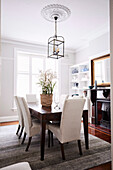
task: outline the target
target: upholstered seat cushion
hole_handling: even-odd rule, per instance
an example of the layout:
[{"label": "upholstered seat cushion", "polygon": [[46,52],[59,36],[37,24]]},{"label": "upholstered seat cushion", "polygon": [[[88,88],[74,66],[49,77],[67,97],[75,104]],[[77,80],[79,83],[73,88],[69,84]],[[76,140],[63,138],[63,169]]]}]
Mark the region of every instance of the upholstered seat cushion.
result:
[{"label": "upholstered seat cushion", "polygon": [[48,129],[52,132],[53,132],[56,137],[57,137],[60,142],[61,140],[61,136],[60,127],[60,123],[51,123],[53,124],[48,124]]},{"label": "upholstered seat cushion", "polygon": [[19,163],[8,166],[5,167],[0,169],[1,170],[31,170],[30,166],[28,162],[22,162],[20,163]]},{"label": "upholstered seat cushion", "polygon": [[32,122],[32,126],[28,132],[31,134],[26,134],[30,136],[28,137],[35,136],[37,133],[37,131],[40,132],[40,123],[36,122]]},{"label": "upholstered seat cushion", "polygon": [[[53,133],[61,143],[66,143],[67,142],[73,141],[76,139],[74,137],[70,139],[65,136],[63,136],[60,128],[60,124],[58,123],[53,123],[48,125],[48,129],[52,132],[53,132]],[[68,134],[68,131],[67,132]],[[72,130],[72,132],[73,132],[73,131]],[[79,138],[80,140],[80,137]],[[65,141],[66,142],[64,142],[64,141]]]}]

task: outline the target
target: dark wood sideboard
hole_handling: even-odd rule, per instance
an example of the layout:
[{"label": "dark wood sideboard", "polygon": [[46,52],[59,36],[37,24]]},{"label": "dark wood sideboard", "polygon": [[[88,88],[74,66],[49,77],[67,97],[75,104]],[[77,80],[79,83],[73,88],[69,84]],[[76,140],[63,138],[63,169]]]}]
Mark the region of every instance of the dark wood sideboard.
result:
[{"label": "dark wood sideboard", "polygon": [[[96,125],[99,125],[106,128],[110,129],[111,125],[110,110],[110,88],[106,88],[102,87],[104,88],[99,88],[91,89],[90,92],[90,96],[92,104],[92,123]],[[99,93],[101,93],[102,94],[100,98],[98,94]]]}]

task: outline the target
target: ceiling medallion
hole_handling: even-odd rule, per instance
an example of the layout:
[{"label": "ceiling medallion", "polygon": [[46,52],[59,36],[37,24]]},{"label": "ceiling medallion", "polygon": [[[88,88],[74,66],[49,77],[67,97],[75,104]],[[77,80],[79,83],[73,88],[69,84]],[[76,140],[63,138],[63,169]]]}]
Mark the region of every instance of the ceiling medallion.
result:
[{"label": "ceiling medallion", "polygon": [[41,12],[42,16],[47,20],[53,22],[54,22],[54,17],[58,16],[56,17],[58,17],[58,21],[63,21],[67,19],[70,15],[71,13],[70,9],[63,5],[55,4],[50,4],[52,5],[48,5],[43,8]]},{"label": "ceiling medallion", "polygon": [[42,16],[47,20],[53,22],[54,20],[55,24],[55,35],[50,37],[48,40],[48,58],[58,59],[64,57],[64,37],[62,36],[58,36],[57,33],[57,21],[63,21],[65,20],[70,16],[71,12],[68,8],[62,5],[56,4],[50,4],[52,5],[48,5],[43,8],[41,12]]}]

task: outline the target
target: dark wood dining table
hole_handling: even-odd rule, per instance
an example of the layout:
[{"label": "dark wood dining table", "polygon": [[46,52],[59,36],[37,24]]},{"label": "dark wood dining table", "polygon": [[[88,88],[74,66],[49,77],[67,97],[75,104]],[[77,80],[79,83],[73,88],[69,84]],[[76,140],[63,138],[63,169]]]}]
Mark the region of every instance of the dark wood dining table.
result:
[{"label": "dark wood dining table", "polygon": [[[58,109],[58,110],[54,108],[54,105],[53,105],[50,107],[42,107],[42,105],[32,104],[30,104],[28,105],[31,115],[39,120],[40,120],[41,130],[41,142],[40,146],[41,156],[41,160],[44,160],[44,154],[45,142],[45,138],[46,124],[50,121],[60,121],[61,119],[62,110],[60,109]],[[83,110],[83,119],[84,131],[85,143],[86,149],[89,149],[88,133],[88,110]]]}]

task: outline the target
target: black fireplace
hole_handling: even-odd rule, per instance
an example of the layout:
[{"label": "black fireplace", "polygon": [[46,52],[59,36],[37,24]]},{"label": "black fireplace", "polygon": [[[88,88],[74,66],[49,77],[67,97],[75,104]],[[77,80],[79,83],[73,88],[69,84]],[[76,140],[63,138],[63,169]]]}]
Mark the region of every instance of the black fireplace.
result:
[{"label": "black fireplace", "polygon": [[100,126],[105,127],[103,128],[111,129],[111,124],[110,111],[110,103],[102,103],[102,105],[105,105],[105,110],[102,110],[102,119],[100,121]]},{"label": "black fireplace", "polygon": [[102,103],[102,108],[101,106],[102,114],[102,118],[100,122],[100,126],[105,127],[103,128],[111,129],[111,125],[110,110],[110,90],[103,90],[103,95],[105,98],[105,99]]}]

